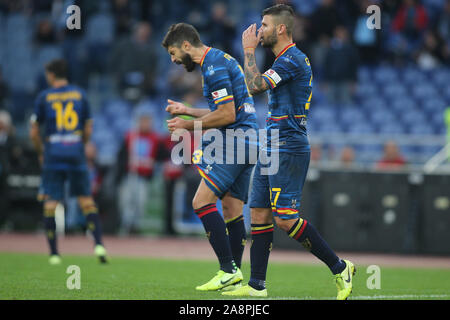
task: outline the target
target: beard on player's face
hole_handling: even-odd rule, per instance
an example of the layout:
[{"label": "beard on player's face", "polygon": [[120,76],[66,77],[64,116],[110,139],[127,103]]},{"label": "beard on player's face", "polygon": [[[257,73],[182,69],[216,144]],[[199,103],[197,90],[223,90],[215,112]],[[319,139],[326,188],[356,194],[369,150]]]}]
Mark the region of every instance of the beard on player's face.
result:
[{"label": "beard on player's face", "polygon": [[187,72],[191,72],[196,69],[196,64],[192,59],[188,53],[183,53],[183,55],[180,62],[177,62],[177,64],[183,64]]},{"label": "beard on player's face", "polygon": [[261,43],[262,46],[266,48],[272,48],[276,45],[278,40],[277,37],[276,32],[276,28],[274,27],[273,31],[271,34],[267,35],[263,35]]}]

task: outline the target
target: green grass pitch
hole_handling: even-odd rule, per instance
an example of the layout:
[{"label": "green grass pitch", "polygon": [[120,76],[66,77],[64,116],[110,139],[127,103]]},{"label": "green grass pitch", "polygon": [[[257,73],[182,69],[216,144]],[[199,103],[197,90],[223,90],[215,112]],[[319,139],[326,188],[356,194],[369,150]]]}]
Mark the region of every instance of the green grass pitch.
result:
[{"label": "green grass pitch", "polygon": [[[63,256],[63,265],[53,266],[48,265],[48,256],[41,254],[0,253],[0,299],[110,299],[139,300],[143,299],[158,300],[184,300],[223,299],[219,292],[195,292],[195,286],[208,280],[217,272],[218,264],[212,261],[180,260],[172,260],[141,258],[112,257],[108,265],[100,265],[94,256]],[[351,299],[450,299],[450,269],[429,269],[381,267],[381,289],[368,289],[366,283],[369,275],[366,271],[366,266],[357,266],[358,270],[354,280],[354,288]],[[269,266],[267,285],[270,299],[334,299],[336,291],[332,276],[324,265],[310,265],[272,262]],[[67,279],[72,275],[65,272],[70,265],[80,266],[80,278],[81,288],[69,290],[67,286]],[[248,263],[244,263],[242,270],[246,281],[248,280],[250,268]]]}]

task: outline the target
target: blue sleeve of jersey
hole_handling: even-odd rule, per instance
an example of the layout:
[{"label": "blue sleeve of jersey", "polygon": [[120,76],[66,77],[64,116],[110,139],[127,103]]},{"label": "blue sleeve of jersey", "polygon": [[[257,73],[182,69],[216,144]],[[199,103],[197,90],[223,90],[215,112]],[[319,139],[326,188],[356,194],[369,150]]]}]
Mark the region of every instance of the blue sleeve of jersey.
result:
[{"label": "blue sleeve of jersey", "polygon": [[219,66],[215,65],[209,67],[206,73],[205,78],[205,82],[207,82],[208,87],[213,100],[216,106],[225,104],[234,100],[231,80],[228,72],[225,66]]},{"label": "blue sleeve of jersey", "polygon": [[294,78],[296,72],[298,72],[299,68],[298,64],[294,61],[283,56],[276,60],[272,67],[262,74],[263,78],[272,89],[283,84],[284,83]]},{"label": "blue sleeve of jersey", "polygon": [[83,101],[82,99],[84,113],[83,116],[83,120],[86,121],[91,119],[91,111],[89,102],[86,97],[86,95],[83,91]]},{"label": "blue sleeve of jersey", "polygon": [[40,124],[42,124],[45,120],[45,103],[44,99],[45,97],[44,93],[40,93],[36,99],[35,101],[34,108],[34,112],[33,116],[35,121]]}]

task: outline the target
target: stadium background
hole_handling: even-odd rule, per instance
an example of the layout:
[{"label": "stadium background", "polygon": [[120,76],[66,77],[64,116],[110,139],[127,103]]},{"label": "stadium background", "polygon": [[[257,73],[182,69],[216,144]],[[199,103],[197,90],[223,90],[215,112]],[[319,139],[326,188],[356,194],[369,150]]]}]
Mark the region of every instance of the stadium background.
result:
[{"label": "stadium background", "polygon": [[[311,167],[302,205],[305,216],[316,224],[336,250],[412,253],[450,254],[450,219],[449,180],[445,151],[429,162],[448,142],[449,115],[446,125],[445,113],[450,104],[450,1],[440,0],[413,1],[418,4],[410,11],[413,23],[403,19],[403,7],[412,1],[292,0],[283,2],[291,4],[297,12],[294,41],[310,58],[314,74],[314,88],[308,128],[313,149]],[[36,94],[46,86],[42,67],[53,58],[64,57],[69,63],[71,81],[87,89],[93,113],[94,123],[91,152],[94,191],[106,233],[125,236],[132,234],[202,234],[202,227],[190,208],[189,198],[199,178],[189,166],[175,167],[167,156],[156,162],[152,178],[140,180],[134,175],[128,175],[121,154],[125,134],[136,127],[137,119],[143,115],[152,115],[153,130],[166,142],[168,138],[165,107],[167,98],[183,101],[197,107],[206,107],[201,94],[201,78],[199,72],[187,74],[181,66],[173,65],[160,43],[170,24],[181,21],[192,23],[199,29],[204,43],[225,50],[242,62],[241,33],[251,23],[259,23],[262,9],[274,3],[270,1],[164,1],[102,0],[90,1],[0,0],[0,51],[1,173],[0,226],[4,232],[40,232],[42,209],[36,198],[40,181],[38,160],[28,140],[28,123]],[[125,183],[128,176],[138,179],[147,189],[143,196],[145,209],[135,228],[126,231],[121,228],[121,196],[131,187]],[[60,233],[82,233],[83,219],[72,199],[68,199],[58,218]],[[81,9],[81,30],[67,30],[65,8],[76,3]],[[365,26],[369,15],[364,11],[370,3],[381,7],[381,30],[370,30]],[[274,55],[259,47],[256,58],[262,71],[270,65]],[[259,96],[255,98],[258,119],[263,127],[267,110],[265,96]],[[294,244],[283,238],[276,235],[276,246],[290,249]],[[248,207],[244,210],[248,224]]]}]

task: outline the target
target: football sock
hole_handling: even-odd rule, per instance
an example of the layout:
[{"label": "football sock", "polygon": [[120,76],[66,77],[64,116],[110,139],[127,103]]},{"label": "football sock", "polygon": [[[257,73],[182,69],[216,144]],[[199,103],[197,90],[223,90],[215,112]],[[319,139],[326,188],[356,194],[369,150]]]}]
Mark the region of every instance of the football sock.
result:
[{"label": "football sock", "polygon": [[265,285],[266,275],[268,263],[270,252],[272,248],[274,224],[251,224],[251,230],[252,242],[250,251],[251,267],[251,273],[250,280],[248,284],[255,289],[260,290],[265,289]]},{"label": "football sock", "polygon": [[238,268],[240,268],[243,254],[246,242],[246,233],[243,214],[239,216],[234,218],[226,221],[226,227],[228,231],[229,239],[230,244],[233,257],[236,264]]},{"label": "football sock", "polygon": [[345,269],[346,265],[344,261],[340,260],[334,252],[329,246],[326,242],[321,236],[312,224],[303,219],[299,218],[296,222],[288,232],[288,235],[299,242],[308,250],[327,265],[333,274],[341,273]]},{"label": "football sock", "polygon": [[45,210],[44,215],[44,226],[50,250],[50,254],[53,255],[58,255],[57,245],[56,224],[54,215],[54,211],[50,212],[49,210]]},{"label": "football sock", "polygon": [[194,210],[197,215],[202,221],[208,239],[220,263],[220,269],[228,273],[232,273],[236,272],[237,268],[232,255],[229,239],[227,234],[225,222],[216,207],[216,203],[212,203]]},{"label": "football sock", "polygon": [[101,225],[98,213],[97,207],[93,204],[83,208],[83,214],[85,215],[86,219],[87,229],[92,233],[95,243],[95,245],[102,245],[102,234]]}]

